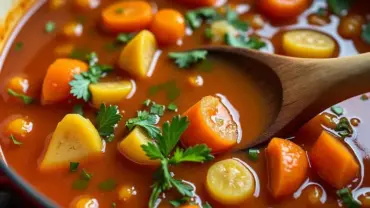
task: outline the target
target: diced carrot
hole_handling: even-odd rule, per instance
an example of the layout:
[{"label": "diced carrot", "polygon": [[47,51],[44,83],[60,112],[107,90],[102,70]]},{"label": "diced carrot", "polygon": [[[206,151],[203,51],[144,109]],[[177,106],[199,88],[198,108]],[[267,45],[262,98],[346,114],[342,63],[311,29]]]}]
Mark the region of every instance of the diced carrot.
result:
[{"label": "diced carrot", "polygon": [[232,147],[237,142],[238,136],[238,127],[236,123],[231,116],[227,108],[223,104],[219,98],[212,96],[205,96],[198,102],[185,112],[184,115],[189,117],[190,125],[184,133],[181,140],[185,146],[193,146],[197,144],[206,144],[210,149],[211,147],[213,153],[218,152],[224,151]]},{"label": "diced carrot", "polygon": [[211,6],[214,6],[217,2],[217,0],[177,0],[180,2],[188,5],[192,7]]},{"label": "diced carrot", "polygon": [[82,36],[83,32],[83,25],[80,23],[72,21],[72,22],[67,23],[63,28],[63,35],[67,38],[71,38],[69,39],[76,38]]},{"label": "diced carrot", "polygon": [[357,177],[359,173],[359,165],[354,157],[346,147],[346,146],[337,139],[332,135],[325,131],[323,131],[315,143],[310,153],[310,159],[312,167],[314,168],[320,177],[334,187],[338,189],[345,187],[347,185]]},{"label": "diced carrot", "polygon": [[273,138],[268,145],[267,150],[267,155],[269,171],[269,182],[270,190],[275,198],[286,196],[294,193],[305,180],[306,174],[308,167],[308,162],[305,151],[299,146],[292,142],[288,140],[277,138]]},{"label": "diced carrot", "polygon": [[161,9],[155,16],[150,29],[154,34],[155,35],[158,42],[164,44],[174,44],[179,40],[183,38],[185,34],[185,22],[184,18],[182,14],[176,10],[170,9]]},{"label": "diced carrot", "polygon": [[308,0],[259,0],[258,3],[259,8],[261,9],[264,14],[272,17],[279,18],[285,18],[294,17],[298,15],[304,11],[308,6],[310,1]]},{"label": "diced carrot", "polygon": [[141,30],[147,28],[150,24],[152,22],[153,16],[152,8],[150,4],[144,1],[134,1],[122,2],[122,1],[113,4],[104,9],[102,13],[102,18],[105,28],[113,32],[133,32]]},{"label": "diced carrot", "polygon": [[15,76],[9,81],[7,87],[12,90],[16,92],[17,93],[24,94],[22,93],[27,93],[29,86],[29,81],[25,78],[19,76]]},{"label": "diced carrot", "polygon": [[74,75],[83,72],[87,72],[88,68],[87,64],[81,61],[72,59],[58,59],[52,63],[49,67],[45,76],[42,89],[42,104],[48,104],[62,101],[68,98],[70,94],[70,88],[69,82],[73,80]]},{"label": "diced carrot", "polygon": [[180,208],[199,208],[199,206],[197,205],[184,205],[182,206],[178,207]]}]

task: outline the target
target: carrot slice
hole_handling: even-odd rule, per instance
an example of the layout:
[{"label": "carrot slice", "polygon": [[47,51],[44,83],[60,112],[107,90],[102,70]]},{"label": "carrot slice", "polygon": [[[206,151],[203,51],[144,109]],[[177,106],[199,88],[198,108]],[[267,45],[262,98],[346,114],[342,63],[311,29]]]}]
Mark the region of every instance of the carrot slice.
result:
[{"label": "carrot slice", "polygon": [[83,72],[87,72],[88,68],[87,64],[81,61],[72,59],[58,59],[52,63],[49,67],[45,76],[42,89],[42,104],[48,104],[62,101],[66,99],[70,96],[70,90],[71,88],[69,84],[70,81],[73,80],[74,75]]},{"label": "carrot slice", "polygon": [[217,2],[217,0],[177,0],[180,2],[188,5],[189,6],[193,7],[208,6],[214,6]]},{"label": "carrot slice", "polygon": [[166,44],[174,44],[179,40],[183,38],[185,34],[185,21],[183,15],[179,12],[175,10],[171,9],[163,9],[158,12],[155,16],[150,30],[153,32],[159,42],[159,43]]},{"label": "carrot slice", "polygon": [[207,96],[203,98],[184,113],[184,115],[189,117],[190,125],[184,133],[181,140],[185,146],[193,146],[197,144],[205,144],[212,149],[212,153],[224,151],[232,147],[237,141],[238,136],[237,125],[231,116],[227,108],[222,103],[219,98],[212,96]]},{"label": "carrot slice", "polygon": [[269,16],[279,18],[285,18],[294,17],[298,15],[304,11],[308,6],[310,2],[311,1],[305,0],[261,0],[256,2],[258,2],[259,9],[260,8],[261,9],[263,13]]},{"label": "carrot slice", "polygon": [[142,1],[129,1],[127,2],[118,2],[109,6],[103,10],[102,14],[102,18],[105,28],[113,32],[133,32],[141,30],[147,28],[150,24],[153,17],[152,8],[150,4],[146,2]]},{"label": "carrot slice", "polygon": [[306,174],[308,167],[308,162],[305,151],[299,146],[292,142],[288,140],[277,138],[273,138],[268,145],[267,150],[267,155],[269,171],[269,180],[270,190],[275,198],[289,195],[296,191],[299,187],[305,180]]},{"label": "carrot slice", "polygon": [[346,146],[337,139],[332,135],[325,131],[323,131],[315,143],[310,153],[310,159],[312,167],[314,168],[320,177],[334,187],[338,189],[342,188],[348,184],[356,178],[359,173],[359,165],[354,157],[346,147]]}]

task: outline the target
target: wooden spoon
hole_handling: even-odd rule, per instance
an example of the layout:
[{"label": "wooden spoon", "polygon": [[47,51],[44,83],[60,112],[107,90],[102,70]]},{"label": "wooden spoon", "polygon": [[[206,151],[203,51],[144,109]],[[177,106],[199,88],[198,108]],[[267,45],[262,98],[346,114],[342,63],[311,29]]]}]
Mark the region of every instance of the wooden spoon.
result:
[{"label": "wooden spoon", "polygon": [[263,92],[268,105],[268,110],[269,120],[268,125],[256,140],[247,142],[242,142],[236,149],[242,149],[249,148],[268,141],[275,136],[285,137],[292,133],[316,115],[332,105],[356,95],[370,91],[370,53],[361,54],[349,57],[325,59],[311,59],[295,58],[265,53],[253,50],[223,46],[208,46],[201,48],[209,51],[213,55],[219,56],[226,60],[246,68]]}]

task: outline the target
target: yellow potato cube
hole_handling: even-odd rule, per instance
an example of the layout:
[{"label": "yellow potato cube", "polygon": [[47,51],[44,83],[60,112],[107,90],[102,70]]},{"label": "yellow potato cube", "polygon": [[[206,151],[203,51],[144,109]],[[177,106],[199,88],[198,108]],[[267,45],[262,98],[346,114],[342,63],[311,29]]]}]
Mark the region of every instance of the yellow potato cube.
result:
[{"label": "yellow potato cube", "polygon": [[115,82],[104,82],[100,83],[92,84],[89,85],[89,89],[92,95],[92,105],[98,108],[103,103],[108,105],[112,105],[117,104],[127,97],[129,95],[133,88],[133,83],[129,81],[119,81]]},{"label": "yellow potato cube", "polygon": [[103,145],[102,140],[98,132],[92,123],[87,119],[78,114],[67,114],[58,124],[53,134],[45,154],[40,164],[40,170],[50,170],[60,168],[68,168],[71,161],[72,162],[84,162],[88,160],[92,159],[102,154]]},{"label": "yellow potato cube", "polygon": [[118,148],[121,154],[122,154],[128,159],[136,163],[144,165],[158,165],[160,161],[158,160],[152,160],[148,157],[147,157],[145,153],[142,149],[141,146],[151,141],[151,140],[147,135],[141,128],[137,127],[136,127],[119,143]]},{"label": "yellow potato cube", "polygon": [[120,55],[118,62],[119,67],[137,78],[144,78],[150,76],[148,73],[154,56],[156,51],[158,47],[155,37],[152,33],[146,30],[143,30],[138,34],[125,46]]}]

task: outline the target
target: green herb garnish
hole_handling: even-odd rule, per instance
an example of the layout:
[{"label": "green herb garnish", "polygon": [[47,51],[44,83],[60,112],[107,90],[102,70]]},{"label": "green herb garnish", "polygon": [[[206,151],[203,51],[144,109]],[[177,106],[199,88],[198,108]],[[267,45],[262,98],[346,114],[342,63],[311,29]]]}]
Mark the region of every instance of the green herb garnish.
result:
[{"label": "green herb garnish", "polygon": [[72,184],[72,188],[76,190],[84,190],[88,187],[89,181],[81,179],[79,179],[75,180]]},{"label": "green herb garnish", "polygon": [[187,22],[188,25],[193,29],[199,28],[204,20],[213,20],[219,17],[219,15],[216,10],[215,8],[209,7],[205,7],[207,8],[202,8],[194,10],[189,11],[185,14],[185,18]]},{"label": "green herb garnish", "polygon": [[353,133],[353,129],[350,123],[347,118],[343,117],[339,119],[339,121],[334,130],[343,138],[352,136]]},{"label": "green herb garnish", "polygon": [[91,179],[93,175],[90,173],[89,173],[84,169],[83,168],[80,176],[80,178],[87,181],[91,180]]},{"label": "green herb garnish", "polygon": [[208,202],[204,202],[206,203],[203,203],[202,207],[203,205],[203,208],[212,208],[212,207]]},{"label": "green herb garnish", "polygon": [[138,126],[142,128],[147,132],[149,137],[153,138],[157,138],[160,133],[160,129],[155,125],[158,123],[159,117],[156,115],[149,114],[147,111],[138,111],[137,113],[137,117],[129,119],[126,123],[126,127],[131,131],[134,127]]},{"label": "green herb garnish", "polygon": [[88,50],[84,49],[74,48],[70,54],[69,53],[69,58],[71,58],[85,61],[88,54],[89,54]]},{"label": "green herb garnish", "polygon": [[50,33],[54,31],[56,27],[56,26],[55,22],[51,21],[48,21],[45,25],[45,32]]},{"label": "green herb garnish", "polygon": [[150,87],[148,92],[149,96],[153,96],[157,94],[157,93],[161,91],[165,91],[167,97],[169,101],[173,101],[177,99],[180,95],[181,91],[180,90],[177,86],[176,81],[172,80],[156,85]]},{"label": "green herb garnish", "polygon": [[170,103],[167,107],[168,110],[171,111],[177,112],[178,110],[178,108],[176,104],[174,103]]},{"label": "green herb garnish", "polygon": [[79,166],[79,162],[70,162],[70,164],[69,171],[72,172],[77,172]]},{"label": "green herb garnish", "polygon": [[187,68],[194,64],[206,59],[206,57],[208,53],[206,50],[193,50],[195,51],[183,52],[172,52],[168,54],[169,57],[175,61],[176,65],[180,68]]},{"label": "green herb garnish", "polygon": [[117,182],[116,181],[112,179],[108,179],[108,180],[102,182],[98,184],[98,188],[103,191],[111,191],[115,189],[117,185]]},{"label": "green herb garnish", "polygon": [[354,199],[351,192],[348,188],[344,188],[339,190],[336,192],[337,195],[348,208],[360,208],[361,206],[361,204]]},{"label": "green herb garnish", "polygon": [[214,36],[212,32],[212,29],[208,27],[204,30],[204,34],[205,38],[209,40],[212,39],[213,35]]},{"label": "green herb garnish", "polygon": [[249,149],[248,151],[248,155],[249,159],[253,161],[257,161],[258,160],[260,151],[257,149]]},{"label": "green herb garnish", "polygon": [[15,51],[19,51],[23,48],[24,44],[23,42],[19,42],[15,43],[14,49]]},{"label": "green herb garnish", "polygon": [[75,114],[78,114],[82,116],[84,115],[83,109],[83,105],[81,104],[77,104],[73,106],[73,110],[71,111]]},{"label": "green herb garnish", "polygon": [[190,197],[184,197],[174,200],[170,200],[169,203],[174,207],[178,207],[186,203],[190,200]]},{"label": "green herb garnish", "polygon": [[169,170],[169,165],[171,164],[175,165],[184,162],[204,162],[213,159],[213,156],[210,154],[211,150],[205,145],[197,145],[185,150],[177,148],[172,157],[170,157],[170,153],[172,152],[179,141],[182,134],[188,126],[189,122],[186,117],[174,116],[171,122],[165,122],[162,127],[162,134],[158,134],[155,142],[150,142],[142,147],[148,157],[153,160],[161,160],[161,166],[156,171],[154,175],[154,183],[152,186],[152,193],[149,202],[149,208],[153,208],[157,199],[162,192],[175,188],[183,197],[191,197],[194,195],[193,191],[193,187],[181,180],[175,179],[171,174]]},{"label": "green herb garnish", "polygon": [[151,107],[150,108],[150,113],[155,115],[162,116],[164,115],[165,107],[164,105],[160,105],[160,104],[153,103]]},{"label": "green herb garnish", "polygon": [[149,107],[152,101],[150,99],[146,99],[143,103],[144,106]]},{"label": "green herb garnish", "polygon": [[258,49],[262,48],[266,46],[266,43],[262,41],[258,38],[254,37],[247,38],[246,36],[242,35],[240,35],[236,37],[233,35],[228,33],[226,34],[225,35],[225,42],[226,44],[234,47],[247,48],[254,49]]},{"label": "green herb garnish", "polygon": [[122,117],[118,109],[118,106],[108,106],[107,108],[105,104],[101,104],[100,108],[97,115],[96,123],[97,129],[101,137],[109,137],[113,135],[115,126],[116,126],[121,119]]},{"label": "green herb garnish", "polygon": [[24,104],[31,104],[33,102],[33,98],[29,96],[22,94],[20,94],[11,89],[8,88],[8,94],[15,97],[20,99],[22,100]]},{"label": "green herb garnish", "polygon": [[248,23],[239,19],[239,16],[237,12],[233,10],[228,7],[226,12],[225,17],[226,21],[236,29],[244,32],[247,31],[249,26]]},{"label": "green herb garnish", "polygon": [[116,208],[116,206],[117,206],[115,202],[112,202],[111,206],[112,208]]},{"label": "green herb garnish", "polygon": [[367,24],[366,24],[363,28],[361,36],[365,43],[366,42],[368,44],[370,44],[370,23],[369,23]]},{"label": "green herb garnish", "polygon": [[328,12],[326,8],[322,8],[322,7],[318,9],[315,14],[317,14],[319,16],[324,17],[328,15]]},{"label": "green herb garnish", "polygon": [[116,39],[116,41],[122,44],[125,44],[129,42],[134,36],[134,34],[130,33],[122,33],[118,34],[118,35]]},{"label": "green herb garnish", "polygon": [[16,140],[15,136],[11,134],[9,137],[13,143],[13,144],[18,145],[22,145],[23,143],[17,140]]},{"label": "green herb garnish", "polygon": [[343,115],[344,109],[341,107],[337,105],[331,107],[331,111],[338,116],[339,116]]},{"label": "green herb garnish", "polygon": [[329,0],[327,1],[329,9],[335,14],[339,16],[345,16],[350,7],[353,1],[354,0]]}]

